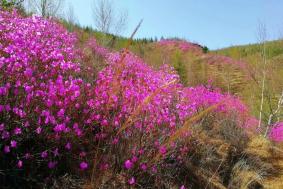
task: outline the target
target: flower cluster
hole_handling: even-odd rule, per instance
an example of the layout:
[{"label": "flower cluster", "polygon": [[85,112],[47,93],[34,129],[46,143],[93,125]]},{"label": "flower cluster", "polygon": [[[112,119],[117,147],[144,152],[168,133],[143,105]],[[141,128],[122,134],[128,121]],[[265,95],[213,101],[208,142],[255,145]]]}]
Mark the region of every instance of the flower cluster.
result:
[{"label": "flower cluster", "polygon": [[135,122],[135,127],[149,131],[150,129],[159,125],[167,125],[176,120],[174,104],[178,97],[178,90],[182,86],[178,83],[179,79],[170,66],[165,66],[158,70],[154,70],[143,62],[143,61],[131,53],[127,53],[126,55],[118,53],[113,53],[109,55],[108,60],[109,65],[98,74],[98,76],[95,88],[95,98],[88,104],[97,111],[96,120],[103,126],[110,126],[119,127],[124,123],[129,116],[136,120],[136,117],[132,117],[138,115],[138,119]]},{"label": "flower cluster", "polygon": [[[21,146],[28,138],[37,136],[57,140],[63,135],[68,135],[73,132],[76,135],[81,135],[82,131],[79,125],[73,126],[75,122],[80,122],[88,114],[81,99],[88,95],[91,86],[75,75],[80,73],[80,64],[76,62],[78,58],[76,54],[75,47],[76,37],[72,34],[68,33],[63,27],[56,23],[34,16],[25,18],[18,15],[16,11],[10,12],[0,11],[0,79],[0,126],[1,143],[5,146],[3,150],[6,153]],[[23,154],[15,153],[18,158],[23,158],[25,153],[29,153],[32,149],[25,148]],[[52,168],[56,166],[55,161],[50,161],[47,167]],[[20,161],[19,165],[23,166],[24,161]],[[40,156],[44,159],[46,156],[43,154]],[[54,149],[59,153],[55,145]]]},{"label": "flower cluster", "polygon": [[277,142],[283,142],[283,122],[279,122],[274,125],[272,125],[272,128],[269,134],[270,139]]},{"label": "flower cluster", "polygon": [[220,55],[210,54],[206,54],[205,59],[207,60],[206,62],[211,65],[216,65],[221,64],[228,65],[232,65],[243,70],[244,71],[248,69],[246,63],[242,61],[232,59],[231,57]]},{"label": "flower cluster", "polygon": [[86,45],[86,46],[92,50],[92,53],[96,54],[102,57],[106,58],[109,53],[110,53],[108,49],[103,47],[98,44],[96,39],[94,38],[90,38],[92,39],[89,39]]},{"label": "flower cluster", "polygon": [[198,54],[203,52],[202,47],[200,45],[193,43],[188,42],[184,40],[171,40],[167,39],[169,40],[162,40],[158,42],[159,45],[167,47],[173,47],[178,49],[184,52],[193,52]]},{"label": "flower cluster", "polygon": [[[216,105],[215,112],[226,115],[237,113],[239,126],[242,126],[243,120],[248,113],[248,109],[239,99],[227,94],[223,94],[209,86],[185,87],[179,82],[179,77],[171,66],[165,65],[157,70],[150,67],[143,60],[126,50],[121,53],[111,52],[104,48],[99,46],[94,39],[90,40],[86,46],[102,57],[108,65],[99,72],[95,81],[89,81],[93,78],[81,77],[83,64],[75,49],[76,37],[68,32],[61,26],[55,22],[37,17],[21,17],[15,12],[10,13],[1,11],[0,16],[0,138],[1,149],[0,156],[11,155],[16,159],[15,167],[25,168],[25,160],[32,158],[38,158],[50,169],[55,169],[60,163],[60,157],[69,158],[65,153],[72,153],[81,162],[76,165],[82,170],[87,170],[91,165],[87,159],[90,149],[103,149],[102,152],[125,145],[125,140],[134,140],[136,132],[144,134],[142,138],[147,140],[140,146],[126,146],[119,150],[131,151],[130,154],[124,154],[121,164],[129,173],[135,166],[144,171],[157,172],[157,165],[150,165],[144,154],[153,152],[160,153],[162,157],[166,156],[171,149],[162,142],[178,130],[188,118],[209,107]],[[176,44],[183,50],[192,50],[200,51],[200,47],[180,41],[176,42],[165,41],[160,44]],[[181,154],[188,152],[188,146],[178,146],[173,142],[170,147],[178,149],[179,154],[175,154],[174,158],[179,158]],[[111,168],[110,156],[104,158],[98,163],[101,170]],[[30,144],[31,139],[36,142],[43,141],[41,148],[36,148],[34,143]],[[136,178],[131,176],[127,182],[132,185],[136,183]],[[93,148],[89,146],[99,144],[99,148]]]}]

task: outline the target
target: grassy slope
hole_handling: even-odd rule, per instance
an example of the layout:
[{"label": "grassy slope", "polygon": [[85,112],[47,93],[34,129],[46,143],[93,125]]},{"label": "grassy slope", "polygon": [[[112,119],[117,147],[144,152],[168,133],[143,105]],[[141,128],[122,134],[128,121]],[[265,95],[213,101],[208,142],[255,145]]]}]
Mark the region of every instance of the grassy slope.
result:
[{"label": "grassy slope", "polygon": [[[207,84],[208,80],[211,80],[213,85],[220,88],[224,91],[238,96],[246,102],[250,106],[252,113],[256,116],[259,114],[261,94],[261,89],[263,62],[261,55],[262,49],[262,45],[256,44],[231,47],[205,53],[197,53],[188,51],[184,52],[177,48],[171,47],[161,46],[149,39],[141,39],[139,40],[133,40],[130,49],[145,60],[149,64],[156,68],[165,63],[169,64],[175,67],[181,77],[182,81],[185,85],[193,86],[201,84]],[[276,105],[278,97],[282,90],[283,86],[283,41],[277,41],[266,42],[267,70],[267,76],[264,106],[264,117],[265,121],[272,110]],[[83,43],[91,37],[95,37],[99,43],[112,49],[119,50],[127,46],[128,40],[127,38],[110,35],[101,33],[90,28],[81,28],[77,26],[73,26],[67,23],[64,23],[69,30],[79,32],[79,40]],[[239,63],[244,65],[244,67],[238,66]],[[228,57],[228,60],[224,59]]]},{"label": "grassy slope", "polygon": [[[213,85],[222,89],[223,91],[231,93],[240,97],[250,106],[254,115],[258,115],[262,74],[262,66],[261,49],[260,45],[253,45],[233,47],[219,50],[207,53],[183,52],[177,48],[161,46],[148,40],[135,40],[130,47],[130,50],[134,52],[145,60],[150,65],[157,68],[161,65],[165,63],[169,64],[175,67],[181,77],[182,82],[186,85],[191,86],[202,84],[208,84],[207,80],[212,80]],[[197,132],[196,140],[201,142],[203,136],[203,142],[197,146],[199,158],[208,159],[215,156],[217,166],[223,164],[219,171],[214,172],[211,177],[208,170],[215,170],[215,164],[207,162],[199,165],[195,165],[190,161],[188,165],[188,173],[192,173],[192,179],[197,178],[203,183],[210,183],[211,188],[227,188],[222,185],[229,181],[229,188],[282,188],[283,169],[282,152],[278,147],[263,137],[255,137],[251,136],[245,142],[246,137],[240,136],[238,132],[233,130],[233,127],[224,124],[224,127],[214,127],[207,130],[200,128],[202,135]],[[282,41],[267,42],[267,82],[266,99],[271,99],[273,107],[275,104],[276,98],[283,86],[283,52]],[[69,29],[77,31],[80,40],[82,44],[87,41],[90,37],[95,36],[99,43],[116,50],[126,47],[127,42],[126,38],[117,37],[113,41],[113,36],[104,34],[90,29],[83,29],[77,27]],[[270,112],[269,102],[265,99],[265,120]],[[221,175],[224,170],[230,176],[222,182]],[[208,153],[211,148],[216,149],[216,154],[212,154]],[[233,149],[231,155],[231,150],[224,150],[221,148],[227,144],[228,149]],[[239,66],[238,61],[245,63],[243,67]],[[115,179],[111,179],[110,183],[115,183]],[[221,154],[219,159],[218,151]],[[243,142],[247,144],[241,146]]]},{"label": "grassy slope", "polygon": [[[197,149],[197,158],[201,160],[199,165],[194,165],[190,160],[188,163],[189,171],[185,172],[190,176],[192,180],[197,179],[206,184],[210,183],[213,187],[207,188],[224,188],[220,179],[223,170],[233,177],[224,179],[225,185],[227,185],[226,180],[230,182],[230,188],[260,188],[261,185],[265,188],[283,188],[282,184],[283,174],[278,171],[283,169],[283,165],[281,151],[275,151],[273,145],[267,140],[263,138],[250,137],[253,139],[245,142],[246,136],[238,137],[242,134],[237,128],[229,127],[227,131],[227,124],[223,124],[223,127],[210,127],[198,129],[195,136],[195,140],[201,142],[192,149]],[[130,49],[143,58],[146,62],[154,67],[158,67],[164,63],[172,64],[179,73],[184,84],[191,86],[202,84],[207,84],[208,79],[212,79],[214,85],[221,88],[222,90],[239,96],[247,102],[252,108],[255,115],[257,115],[260,87],[258,84],[261,80],[261,72],[257,70],[261,69],[260,45],[254,45],[234,47],[206,53],[202,53],[184,52],[176,48],[171,48],[163,47],[146,40],[137,40],[132,45]],[[270,96],[276,96],[283,86],[283,52],[282,41],[269,42],[267,46],[268,52],[268,89],[272,89]],[[113,36],[94,31],[88,28],[84,29],[66,24],[65,25],[70,31],[76,31],[82,44],[87,41],[90,37],[95,36],[100,43],[117,50],[125,47],[127,43],[127,39],[118,37],[113,41]],[[248,64],[246,70],[236,65],[238,64],[225,63],[219,55],[231,57],[235,60],[245,61]],[[211,177],[209,170],[218,170],[218,167],[220,171],[213,171]],[[111,178],[110,182],[115,184],[115,179]],[[216,58],[213,64],[207,63]],[[268,105],[264,108],[268,113]],[[114,174],[118,180],[119,175]],[[240,143],[248,143],[241,146]],[[271,175],[270,179],[265,175]],[[223,134],[224,131],[229,133]]]},{"label": "grassy slope", "polygon": [[[133,48],[135,52],[141,56],[150,64],[157,67],[164,63],[168,63],[174,66],[179,73],[184,83],[191,86],[202,84],[207,84],[207,80],[212,80],[213,85],[220,88],[224,91],[238,96],[246,102],[251,108],[251,110],[254,115],[258,115],[260,100],[263,64],[261,53],[262,47],[258,44],[253,45],[232,47],[228,48],[201,54],[190,52],[183,52],[175,48],[168,48],[159,46],[151,43],[139,48]],[[265,116],[264,117],[265,121],[277,102],[278,96],[281,92],[283,87],[283,41],[273,41],[266,44],[267,65],[266,70],[267,76],[266,85],[264,107]]]},{"label": "grassy slope", "polygon": [[[239,46],[231,47],[215,51],[215,53],[220,54],[231,57],[234,59],[241,60],[247,63],[253,70],[256,80],[259,84],[259,85],[254,82],[249,83],[248,87],[243,94],[246,100],[249,96],[256,95],[255,101],[251,101],[250,104],[253,108],[256,113],[259,105],[259,97],[261,86],[263,65],[264,65],[262,55],[263,46],[259,44],[253,44],[251,45]],[[270,112],[270,109],[272,109],[269,104],[276,104],[278,97],[281,93],[283,88],[283,40],[278,40],[276,41],[271,41],[266,43],[266,54],[267,60],[266,69],[267,77],[265,95],[265,112]],[[268,102],[270,98],[271,103]]]}]

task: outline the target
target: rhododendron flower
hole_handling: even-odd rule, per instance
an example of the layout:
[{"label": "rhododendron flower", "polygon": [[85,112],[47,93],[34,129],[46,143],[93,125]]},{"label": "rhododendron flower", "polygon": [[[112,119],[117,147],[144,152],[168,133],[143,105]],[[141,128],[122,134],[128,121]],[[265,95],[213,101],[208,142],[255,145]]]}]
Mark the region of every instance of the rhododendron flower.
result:
[{"label": "rhododendron flower", "polygon": [[156,165],[153,165],[151,169],[151,170],[153,173],[157,173],[157,169]]},{"label": "rhododendron flower", "polygon": [[22,132],[21,128],[17,128],[19,127],[15,128],[14,132],[16,136],[17,135],[18,135],[22,133]]},{"label": "rhododendron flower", "polygon": [[136,178],[132,177],[128,180],[129,185],[134,185],[135,183],[135,179]]},{"label": "rhododendron flower", "polygon": [[87,169],[88,168],[88,164],[85,162],[81,162],[80,165],[80,169],[83,170]]},{"label": "rhododendron flower", "polygon": [[3,131],[2,134],[2,139],[8,139],[10,137],[10,133],[7,131]]},{"label": "rhododendron flower", "polygon": [[59,156],[59,149],[57,147],[53,152],[53,153],[55,157],[58,156]]},{"label": "rhododendron flower", "polygon": [[29,159],[31,157],[30,153],[26,153],[24,156],[25,159]]},{"label": "rhododendron flower", "polygon": [[124,167],[129,170],[130,169],[133,167],[133,162],[132,164],[131,160],[126,160],[124,164]]},{"label": "rhododendron flower", "polygon": [[4,153],[9,153],[10,151],[10,147],[8,146],[4,146]]},{"label": "rhododendron flower", "polygon": [[69,150],[71,149],[71,143],[69,141],[65,146],[66,149]]},{"label": "rhododendron flower", "polygon": [[0,131],[3,131],[4,129],[4,123],[0,124]]},{"label": "rhododendron flower", "polygon": [[144,171],[146,171],[147,167],[145,163],[142,163],[140,166],[140,168]]},{"label": "rhododendron flower", "polygon": [[31,77],[33,72],[32,69],[28,68],[24,71],[24,73],[27,77]]},{"label": "rhododendron flower", "polygon": [[46,158],[48,156],[48,152],[46,151],[45,151],[41,153],[41,158]]},{"label": "rhododendron flower", "polygon": [[57,114],[58,117],[63,118],[65,113],[65,110],[64,109],[60,109]]},{"label": "rhododendron flower", "polygon": [[165,155],[167,153],[167,149],[166,146],[160,146],[159,148],[159,152],[163,155]]},{"label": "rhododendron flower", "polygon": [[17,163],[17,167],[20,168],[22,168],[23,164],[23,161],[19,160]]},{"label": "rhododendron flower", "polygon": [[138,161],[138,157],[137,156],[133,156],[131,159],[132,162],[134,163]]},{"label": "rhododendron flower", "polygon": [[269,138],[274,141],[279,142],[283,142],[283,122],[278,122],[280,123],[277,123],[273,125],[272,126],[272,127],[269,134]]},{"label": "rhododendron flower", "polygon": [[39,126],[36,130],[36,133],[39,134],[42,132],[42,128],[40,127]]},{"label": "rhododendron flower", "polygon": [[11,141],[11,146],[12,148],[16,148],[17,146],[17,142],[14,140]]},{"label": "rhododendron flower", "polygon": [[119,140],[118,138],[114,138],[112,142],[113,146],[114,145],[118,144]]},{"label": "rhododendron flower", "polygon": [[57,164],[57,161],[51,161],[49,162],[48,163],[48,168],[51,169],[55,168]]},{"label": "rhododendron flower", "polygon": [[84,152],[80,152],[79,156],[81,157],[81,158],[86,156],[86,152],[82,151]]}]

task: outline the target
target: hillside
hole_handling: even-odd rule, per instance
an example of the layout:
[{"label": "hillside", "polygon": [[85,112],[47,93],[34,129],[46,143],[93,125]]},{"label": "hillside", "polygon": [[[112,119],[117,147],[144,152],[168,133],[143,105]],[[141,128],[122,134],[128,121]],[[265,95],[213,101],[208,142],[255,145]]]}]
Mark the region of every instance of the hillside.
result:
[{"label": "hillside", "polygon": [[[133,51],[145,59],[150,65],[158,67],[164,63],[169,63],[177,70],[183,83],[190,86],[194,86],[202,84],[207,84],[208,80],[214,86],[222,89],[222,91],[238,96],[246,102],[250,106],[252,111],[255,116],[259,114],[261,94],[261,89],[263,64],[263,60],[261,56],[262,47],[258,44],[252,45],[232,47],[215,51],[205,52],[201,49],[195,50],[188,49],[184,50],[177,45],[160,45],[158,42],[133,47]],[[283,41],[274,41],[272,42],[267,42],[266,47],[267,66],[266,71],[267,75],[265,93],[264,109],[265,111],[265,121],[267,121],[268,116],[277,104],[279,98],[282,92],[283,82]]]},{"label": "hillside", "polygon": [[280,112],[272,117],[272,122],[268,123],[269,113],[274,113],[282,87],[282,58],[280,41],[267,43],[267,51],[266,82],[263,121],[259,127],[258,115],[261,90],[262,68],[260,53],[260,46],[256,45],[229,48],[211,52],[197,44],[178,39],[166,39],[158,41],[144,39],[133,40],[95,31],[90,28],[83,28],[61,21],[34,16],[23,15],[14,10],[0,10],[0,171],[0,187],[7,188],[164,188],[196,189],[200,188],[235,189],[282,188],[283,170],[283,129],[282,119]]}]

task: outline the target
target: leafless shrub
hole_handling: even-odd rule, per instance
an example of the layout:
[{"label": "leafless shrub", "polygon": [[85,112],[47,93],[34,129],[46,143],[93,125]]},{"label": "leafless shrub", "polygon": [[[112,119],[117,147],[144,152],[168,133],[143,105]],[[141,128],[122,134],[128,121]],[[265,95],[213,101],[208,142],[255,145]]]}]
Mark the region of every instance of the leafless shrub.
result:
[{"label": "leafless shrub", "polygon": [[94,0],[92,8],[93,18],[96,28],[100,31],[104,33],[120,34],[125,28],[127,23],[128,15],[127,11],[123,11],[117,12],[117,10],[114,5],[114,2],[111,0]]},{"label": "leafless shrub", "polygon": [[49,18],[50,17],[56,17],[61,16],[60,13],[61,10],[63,6],[64,2],[64,0],[28,0],[28,6],[31,11],[36,13],[42,16],[43,17]]}]

